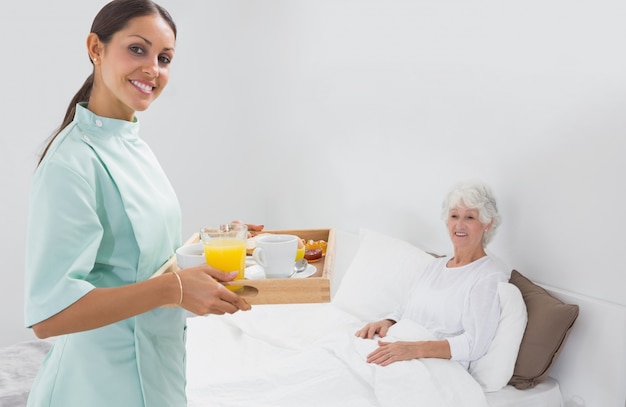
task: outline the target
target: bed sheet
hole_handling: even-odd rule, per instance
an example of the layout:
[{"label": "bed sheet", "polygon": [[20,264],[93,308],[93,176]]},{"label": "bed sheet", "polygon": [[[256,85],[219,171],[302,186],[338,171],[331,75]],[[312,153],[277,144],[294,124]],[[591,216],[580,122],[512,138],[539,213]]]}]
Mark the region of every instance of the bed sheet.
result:
[{"label": "bed sheet", "polygon": [[[364,323],[329,303],[324,304],[268,305],[254,307],[252,311],[222,316],[195,317],[188,320],[187,339],[187,366],[189,407],[219,406],[236,407],[326,406],[331,407],[378,407],[416,405],[449,407],[487,407],[485,397],[480,386],[459,363],[437,359],[414,360],[396,363],[384,368],[366,363],[365,356],[377,346],[376,341],[357,338],[354,333]],[[399,322],[389,333],[398,340],[429,334],[415,325]]]}]

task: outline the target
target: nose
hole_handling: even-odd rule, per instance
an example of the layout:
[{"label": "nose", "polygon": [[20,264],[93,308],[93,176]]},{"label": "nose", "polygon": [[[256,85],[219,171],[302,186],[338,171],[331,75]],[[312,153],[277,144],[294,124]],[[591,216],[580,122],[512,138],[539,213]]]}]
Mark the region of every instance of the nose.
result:
[{"label": "nose", "polygon": [[159,76],[159,66],[158,59],[156,58],[154,59],[153,59],[143,67],[142,71],[150,77],[155,78]]},{"label": "nose", "polygon": [[458,231],[459,230],[463,230],[465,225],[465,223],[460,219],[451,219],[449,225],[454,228],[454,230]]}]

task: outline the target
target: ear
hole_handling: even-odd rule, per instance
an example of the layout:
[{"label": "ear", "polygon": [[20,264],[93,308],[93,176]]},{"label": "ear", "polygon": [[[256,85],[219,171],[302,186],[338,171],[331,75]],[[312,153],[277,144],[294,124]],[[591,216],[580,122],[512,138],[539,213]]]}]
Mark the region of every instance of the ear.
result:
[{"label": "ear", "polygon": [[493,223],[493,218],[489,223],[485,225],[484,232],[486,232],[492,227]]},{"label": "ear", "polygon": [[100,61],[102,49],[102,44],[97,34],[93,33],[90,33],[87,38],[86,43],[90,59],[92,60],[94,64],[98,63]]}]

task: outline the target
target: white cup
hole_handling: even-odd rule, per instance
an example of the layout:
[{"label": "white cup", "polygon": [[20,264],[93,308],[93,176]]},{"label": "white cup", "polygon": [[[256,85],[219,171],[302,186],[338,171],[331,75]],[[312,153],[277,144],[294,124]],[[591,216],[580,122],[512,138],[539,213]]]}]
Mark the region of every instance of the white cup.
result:
[{"label": "white cup", "polygon": [[196,266],[206,264],[206,257],[204,253],[203,245],[201,242],[180,247],[176,251],[176,258],[178,266],[182,269]]},{"label": "white cup", "polygon": [[256,246],[253,252],[253,259],[264,269],[266,278],[290,278],[295,272],[294,266],[296,253],[298,245],[298,237],[293,235],[271,234],[256,237]]}]

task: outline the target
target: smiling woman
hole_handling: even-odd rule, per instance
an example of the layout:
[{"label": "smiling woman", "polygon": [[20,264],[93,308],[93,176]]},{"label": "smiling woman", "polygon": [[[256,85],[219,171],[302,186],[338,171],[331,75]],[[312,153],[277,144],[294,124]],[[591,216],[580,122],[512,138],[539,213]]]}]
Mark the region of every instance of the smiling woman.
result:
[{"label": "smiling woman", "polygon": [[[144,111],[159,96],[169,81],[170,64],[174,56],[175,34],[166,21],[159,15],[149,15],[132,19],[124,28],[113,35],[108,43],[101,40],[100,36],[94,32],[90,33],[87,39],[87,47],[94,66],[94,91],[88,103],[88,109],[99,115],[131,121],[135,111]],[[109,92],[100,92],[99,86],[105,87]]]},{"label": "smiling woman", "polygon": [[[169,65],[173,57],[177,28],[172,18],[164,8],[150,1],[115,0],[103,7],[93,21],[87,43],[89,57],[94,67],[94,71],[87,79],[71,101],[61,124],[42,154],[41,163],[55,137],[73,121],[77,103],[86,102],[89,110],[98,115],[129,121],[133,120],[135,111],[143,111],[159,96],[169,79]],[[130,91],[124,89],[132,86],[145,96],[139,102],[130,98]]]},{"label": "smiling woman", "polygon": [[442,217],[447,223],[449,235],[454,247],[455,255],[450,262],[458,266],[467,264],[486,255],[484,248],[491,240],[501,222],[500,216],[497,210],[496,202],[491,191],[486,184],[467,182],[459,185],[450,191],[443,205]]},{"label": "smiling woman", "polygon": [[385,319],[367,324],[355,334],[360,337],[372,339],[377,334],[384,339],[390,327],[402,319],[409,319],[422,325],[435,334],[436,340],[400,342],[386,342],[380,339],[378,348],[368,355],[367,362],[385,366],[398,361],[425,358],[439,358],[457,360],[468,369],[470,362],[477,360],[487,352],[495,333],[500,318],[500,305],[498,297],[498,283],[508,281],[508,270],[486,254],[484,247],[493,235],[500,222],[495,199],[488,185],[476,182],[459,184],[449,192],[443,204],[443,218],[446,223],[454,250],[454,255],[435,259],[427,267],[411,288],[408,299]]},{"label": "smiling woman", "polygon": [[176,26],[166,10],[149,0],[113,0],[97,14],[87,38],[87,49],[94,69],[70,104],[62,124],[44,151],[32,183],[26,254],[26,292],[25,323],[40,338],[59,336],[38,373],[29,396],[28,407],[186,406],[185,383],[185,309],[197,314],[225,314],[250,309],[249,304],[218,282],[232,280],[235,276],[206,266],[197,266],[150,278],[181,245],[181,213],[176,195],[152,151],[139,136],[139,124],[134,112],[147,109],[167,85],[176,42]]}]

